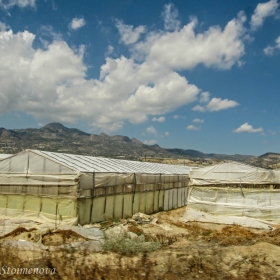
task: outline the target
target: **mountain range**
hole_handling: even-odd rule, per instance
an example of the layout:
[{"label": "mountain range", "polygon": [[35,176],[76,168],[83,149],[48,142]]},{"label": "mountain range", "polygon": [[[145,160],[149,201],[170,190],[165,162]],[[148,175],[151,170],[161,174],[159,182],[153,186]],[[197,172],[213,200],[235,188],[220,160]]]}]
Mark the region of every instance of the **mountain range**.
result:
[{"label": "mountain range", "polygon": [[276,153],[267,153],[258,157],[256,156],[235,154],[235,155],[216,154],[212,153],[208,154],[196,150],[188,149],[177,149],[179,148],[167,149],[163,148],[158,145],[147,145],[143,143],[135,138],[130,139],[129,137],[120,135],[110,136],[104,133],[100,133],[99,135],[87,133],[75,128],[68,128],[59,123],[50,123],[41,128],[11,129],[0,128],[0,153],[11,154],[17,153],[25,149],[34,149],[66,153],[127,159],[136,160],[143,160],[157,162],[179,163],[196,164],[211,164],[229,160],[242,162],[251,164],[256,166],[272,168],[277,168],[277,163],[280,168],[280,154]]}]

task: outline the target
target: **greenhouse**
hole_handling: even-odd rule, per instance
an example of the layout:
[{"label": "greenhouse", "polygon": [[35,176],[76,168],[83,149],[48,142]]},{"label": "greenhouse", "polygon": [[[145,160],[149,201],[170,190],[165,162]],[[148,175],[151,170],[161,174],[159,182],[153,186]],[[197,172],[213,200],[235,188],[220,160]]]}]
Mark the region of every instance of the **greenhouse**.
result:
[{"label": "greenhouse", "polygon": [[207,167],[190,170],[189,175],[188,207],[185,217],[190,220],[192,215],[199,215],[193,211],[198,211],[202,212],[201,217],[209,214],[215,216],[214,220],[217,222],[219,220],[226,223],[231,220],[230,217],[243,217],[280,223],[280,180],[279,171],[270,170],[251,166],[235,162],[230,162]]},{"label": "greenhouse", "polygon": [[186,204],[189,167],[185,166],[161,164],[76,155],[33,150],[26,150],[0,161],[0,218],[26,218],[40,222],[49,222],[59,224],[86,224],[121,218],[127,218],[138,212],[150,214],[163,210],[168,210],[183,206]]},{"label": "greenhouse", "polygon": [[12,156],[12,154],[0,154],[0,161],[8,157]]}]

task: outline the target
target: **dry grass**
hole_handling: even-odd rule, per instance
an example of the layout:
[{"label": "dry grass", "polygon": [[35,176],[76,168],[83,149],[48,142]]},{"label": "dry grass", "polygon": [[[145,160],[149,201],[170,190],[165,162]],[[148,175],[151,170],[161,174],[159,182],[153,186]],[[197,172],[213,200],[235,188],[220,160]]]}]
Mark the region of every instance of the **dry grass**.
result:
[{"label": "dry grass", "polygon": [[224,227],[221,231],[215,231],[211,233],[208,237],[208,241],[216,242],[223,246],[242,245],[251,245],[255,243],[256,239],[259,235],[254,233],[248,229],[235,225],[233,226],[228,226]]},{"label": "dry grass", "polygon": [[138,235],[139,236],[144,234],[144,233],[143,229],[142,229],[135,225],[129,225],[128,227],[128,231],[129,231]]},{"label": "dry grass", "polygon": [[258,242],[265,242],[280,246],[280,227],[275,229],[271,231],[260,231],[258,234],[249,229],[237,225],[233,225],[225,226],[222,230],[218,230],[208,229],[203,227],[196,223],[190,223],[176,222],[172,223],[178,227],[184,228],[188,231],[187,238],[190,240],[195,240],[202,239],[209,242],[217,243],[222,246],[252,245]]},{"label": "dry grass", "polygon": [[57,246],[67,244],[69,244],[73,242],[79,242],[86,241],[87,239],[74,232],[70,230],[62,230],[64,231],[60,231],[52,233],[45,234],[42,238],[42,241],[43,245],[48,246]]}]

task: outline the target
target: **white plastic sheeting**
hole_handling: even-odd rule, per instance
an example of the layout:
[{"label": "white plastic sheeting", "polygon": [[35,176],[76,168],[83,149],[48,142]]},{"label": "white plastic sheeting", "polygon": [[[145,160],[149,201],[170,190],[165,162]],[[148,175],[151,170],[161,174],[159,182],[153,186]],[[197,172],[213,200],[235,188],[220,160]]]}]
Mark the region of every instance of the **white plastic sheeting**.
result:
[{"label": "white plastic sheeting", "polygon": [[33,196],[35,195],[12,195],[0,194],[0,220],[5,219],[8,217],[11,219],[28,219],[42,223],[46,223],[67,224],[72,225],[77,224],[78,219],[77,216],[77,200],[73,198],[68,198]]},{"label": "white plastic sheeting", "polygon": [[8,157],[12,156],[12,154],[0,154],[0,161]]},{"label": "white plastic sheeting", "polygon": [[208,213],[217,215],[228,216],[243,216],[260,219],[271,221],[280,222],[280,189],[260,189],[254,188],[250,189],[246,188],[241,189],[237,188],[198,187],[191,187],[188,199],[188,207]]},{"label": "white plastic sheeting", "polygon": [[[64,249],[78,249],[84,251],[90,252],[101,251],[101,245],[104,238],[104,234],[103,231],[97,228],[89,228],[67,225],[56,226],[51,223],[45,223],[43,224],[28,220],[18,219],[5,219],[0,222],[0,237],[2,238],[11,234],[17,230],[24,230],[28,232],[28,236],[26,240],[22,239],[18,240],[2,240],[1,245],[2,249],[6,247],[10,249],[16,250],[17,252],[24,251],[32,252],[32,257],[36,256],[35,252],[40,252],[42,255],[37,256],[38,259],[43,257],[44,251],[54,251]],[[44,246],[42,243],[42,237],[47,234],[52,234],[58,232],[62,233],[67,232],[67,234],[72,233],[88,239],[90,241],[72,242],[67,244],[59,245],[52,245]]]},{"label": "white plastic sheeting", "polygon": [[189,172],[190,185],[188,195],[186,212],[184,218],[185,221],[191,221],[212,222],[229,224],[234,223],[248,226],[265,228],[267,223],[280,223],[280,189],[276,186],[280,184],[280,172],[251,166],[234,162],[230,162],[207,167],[194,169]]},{"label": "white plastic sheeting", "polygon": [[31,174],[36,174],[40,175],[45,174],[49,175],[58,174],[62,174],[66,175],[71,174],[77,174],[78,172],[74,169],[67,166],[51,159],[47,158],[32,150],[27,150],[12,156],[0,161],[0,174],[23,174],[27,176]]},{"label": "white plastic sheeting", "polygon": [[271,230],[275,225],[274,223],[268,222],[263,220],[259,220],[254,218],[245,217],[231,216],[225,216],[209,214],[205,212],[192,209],[187,207],[183,217],[182,220],[184,222],[202,222],[219,224],[236,225],[234,224],[241,225],[241,226],[254,228],[261,229]]},{"label": "white plastic sheeting", "polygon": [[190,170],[189,174],[190,180],[190,184],[195,186],[204,185],[211,185],[234,184],[245,184],[258,185],[280,183],[280,176],[276,178],[276,172],[271,170],[264,169],[251,166],[235,162],[231,162],[229,163],[224,163],[212,166]]},{"label": "white plastic sheeting", "polygon": [[57,162],[74,170],[87,173],[88,172],[93,172],[97,173],[99,172],[130,173],[137,173],[160,174],[187,174],[189,171],[189,167],[180,165],[173,165],[154,163],[142,162],[125,160],[104,158],[98,157],[84,156],[68,154],[48,152],[43,151],[31,150],[33,152],[37,154]]}]

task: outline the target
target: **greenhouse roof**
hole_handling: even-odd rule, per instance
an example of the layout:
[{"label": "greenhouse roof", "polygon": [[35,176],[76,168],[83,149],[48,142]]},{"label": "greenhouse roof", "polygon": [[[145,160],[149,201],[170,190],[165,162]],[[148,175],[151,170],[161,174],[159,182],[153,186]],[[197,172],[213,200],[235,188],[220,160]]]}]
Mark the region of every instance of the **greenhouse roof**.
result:
[{"label": "greenhouse roof", "polygon": [[97,157],[77,155],[61,153],[50,152],[34,150],[30,150],[30,151],[63,165],[69,168],[82,172],[106,172],[129,173],[138,173],[161,174],[188,174],[190,169],[188,166],[164,164],[143,162],[126,160],[116,159]]},{"label": "greenhouse roof", "polygon": [[195,185],[208,185],[231,184],[271,184],[275,182],[280,181],[276,178],[276,174],[274,171],[262,168],[252,166],[244,164],[237,162],[229,162],[225,163],[222,163],[215,165],[196,169],[189,172],[189,176],[192,184]]},{"label": "greenhouse roof", "polygon": [[2,160],[8,157],[12,156],[12,154],[0,154],[0,160]]}]

